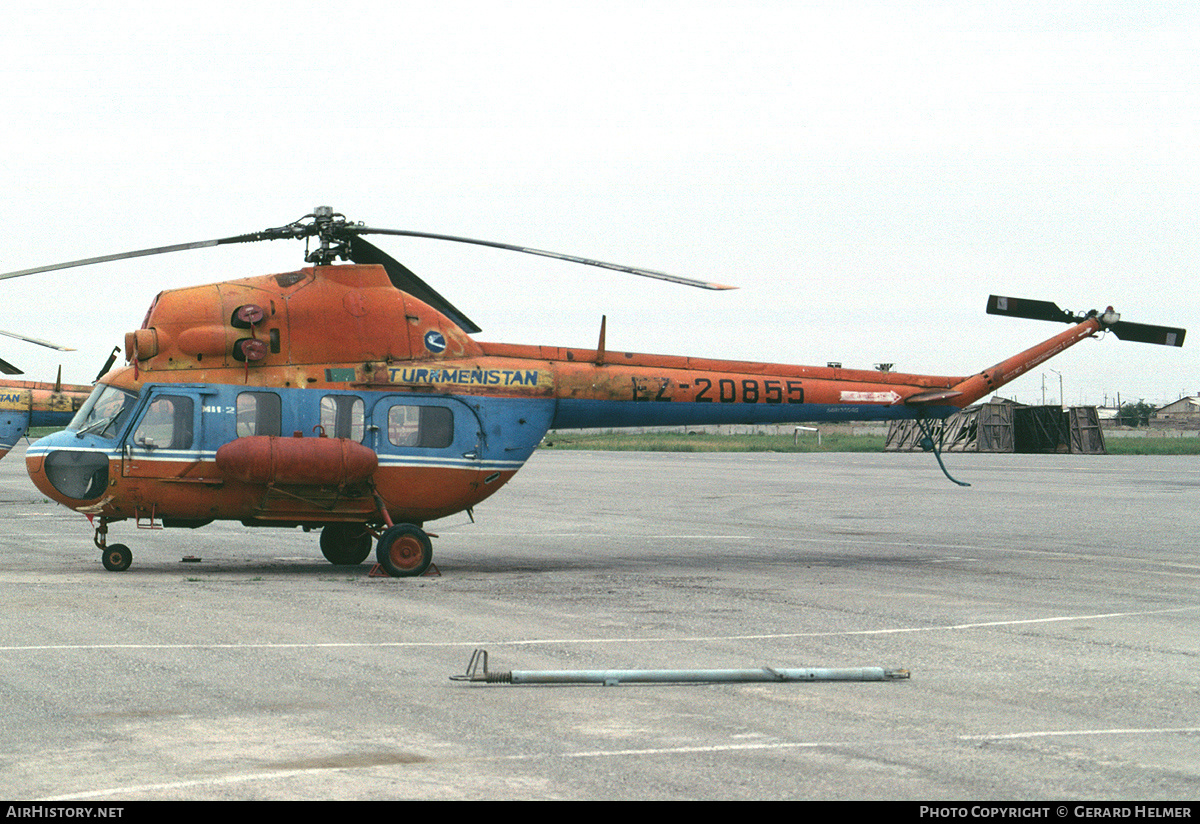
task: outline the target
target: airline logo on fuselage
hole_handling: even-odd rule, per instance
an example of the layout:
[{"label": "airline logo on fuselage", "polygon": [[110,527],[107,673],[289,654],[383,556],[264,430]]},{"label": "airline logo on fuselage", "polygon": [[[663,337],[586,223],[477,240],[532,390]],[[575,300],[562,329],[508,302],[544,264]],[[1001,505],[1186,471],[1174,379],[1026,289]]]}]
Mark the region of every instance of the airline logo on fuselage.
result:
[{"label": "airline logo on fuselage", "polygon": [[429,351],[435,354],[439,354],[445,350],[447,345],[446,340],[443,334],[436,330],[429,330],[424,337],[424,344]]}]

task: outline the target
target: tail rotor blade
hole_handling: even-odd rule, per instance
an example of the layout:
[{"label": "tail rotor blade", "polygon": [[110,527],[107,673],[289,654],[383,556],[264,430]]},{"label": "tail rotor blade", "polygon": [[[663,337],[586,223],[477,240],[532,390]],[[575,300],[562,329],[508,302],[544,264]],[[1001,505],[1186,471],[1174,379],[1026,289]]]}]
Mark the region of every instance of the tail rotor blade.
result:
[{"label": "tail rotor blade", "polygon": [[1075,316],[1057,306],[1054,302],[991,295],[988,301],[986,313],[1038,320],[1069,323],[1074,323],[1078,322]]},{"label": "tail rotor blade", "polygon": [[1103,313],[1095,310],[1077,315],[1062,309],[1052,302],[991,295],[988,300],[987,313],[993,314],[1074,324],[1094,319],[1101,329],[1111,330],[1119,339],[1161,345],[1182,347],[1187,330],[1181,328],[1150,325],[1119,320],[1121,316],[1109,306]]},{"label": "tail rotor blade", "polygon": [[1109,327],[1119,339],[1161,345],[1182,347],[1186,333],[1185,329],[1149,325],[1123,321],[1118,321]]}]

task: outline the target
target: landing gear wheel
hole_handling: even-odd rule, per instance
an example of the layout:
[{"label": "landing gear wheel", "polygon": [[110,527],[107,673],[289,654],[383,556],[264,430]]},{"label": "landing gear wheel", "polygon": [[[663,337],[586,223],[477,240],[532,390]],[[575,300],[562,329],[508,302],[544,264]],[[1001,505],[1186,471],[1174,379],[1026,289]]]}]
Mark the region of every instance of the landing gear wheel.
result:
[{"label": "landing gear wheel", "polygon": [[323,527],[320,536],[320,546],[323,554],[330,563],[340,566],[351,566],[360,564],[371,554],[372,536],[364,524],[334,523]]},{"label": "landing gear wheel", "polygon": [[104,548],[102,552],[102,562],[106,570],[114,572],[119,572],[128,569],[131,564],[132,558],[132,554],[127,546],[120,544],[113,544]]},{"label": "landing gear wheel", "polygon": [[428,535],[420,528],[412,524],[398,524],[387,529],[378,541],[376,552],[378,563],[391,577],[412,577],[422,575],[428,568],[432,560],[432,546]]}]

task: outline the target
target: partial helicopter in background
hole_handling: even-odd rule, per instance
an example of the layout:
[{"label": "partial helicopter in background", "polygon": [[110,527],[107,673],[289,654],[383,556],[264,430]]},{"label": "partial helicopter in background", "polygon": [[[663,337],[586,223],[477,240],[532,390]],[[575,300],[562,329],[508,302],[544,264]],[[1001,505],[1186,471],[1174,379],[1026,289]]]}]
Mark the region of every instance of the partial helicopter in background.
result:
[{"label": "partial helicopter in background", "polygon": [[421,575],[430,565],[433,549],[423,523],[472,509],[503,486],[525,463],[549,429],[915,419],[940,464],[940,434],[945,418],[1082,340],[1108,330],[1121,339],[1182,346],[1185,330],[1124,322],[1112,309],[1074,315],[1046,302],[992,296],[988,313],[1066,322],[1070,329],[973,375],[952,377],[608,351],[603,320],[595,349],[475,341],[478,326],[408,269],[365,239],[369,234],[441,239],[534,254],[707,289],[731,288],[647,270],[507,244],[437,234],[367,227],[323,206],[295,222],[261,232],[98,257],[0,275],[0,279],[189,249],[276,239],[304,238],[308,266],[280,273],[160,292],[141,326],[125,336],[125,365],[105,373],[66,430],[32,443],[26,454],[28,473],[43,493],[93,520],[95,543],[108,570],[126,570],[133,558],[127,545],[107,543],[110,525],[127,520],[145,528],[199,527],[219,519],[248,525],[320,529],[321,552],[335,565],[360,564],[376,545],[377,562],[392,576]]},{"label": "partial helicopter in background", "polygon": [[[54,382],[42,382],[0,379],[0,459],[5,456],[30,427],[62,427],[68,424],[92,390],[92,386],[62,384],[61,366]],[[43,340],[0,329],[0,334],[59,351],[74,351],[69,348]],[[24,372],[6,360],[0,359],[0,373],[7,375],[20,375]],[[115,355],[102,371],[106,372],[115,360]]]}]

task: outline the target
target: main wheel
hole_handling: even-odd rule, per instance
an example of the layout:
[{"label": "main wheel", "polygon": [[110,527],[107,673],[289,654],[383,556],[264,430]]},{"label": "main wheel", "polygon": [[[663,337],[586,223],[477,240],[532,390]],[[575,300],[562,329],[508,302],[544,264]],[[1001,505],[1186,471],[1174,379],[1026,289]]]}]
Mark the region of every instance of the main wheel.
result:
[{"label": "main wheel", "polygon": [[387,529],[380,538],[376,550],[377,560],[390,577],[410,577],[422,575],[428,568],[432,560],[432,546],[428,535],[420,528],[412,524],[398,524]]},{"label": "main wheel", "polygon": [[120,544],[115,544],[104,547],[102,554],[102,562],[106,570],[116,572],[127,570],[131,564],[132,558],[132,554],[127,546]]},{"label": "main wheel", "polygon": [[320,536],[320,546],[323,554],[333,565],[346,566],[361,564],[371,553],[372,537],[363,524],[341,523],[334,523],[323,527]]}]

